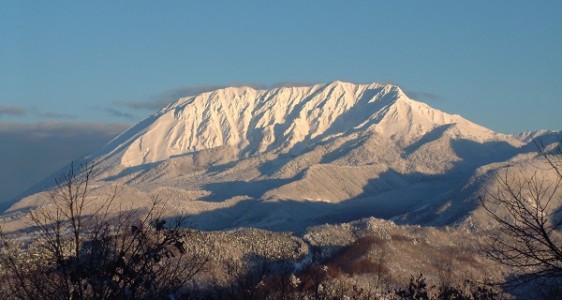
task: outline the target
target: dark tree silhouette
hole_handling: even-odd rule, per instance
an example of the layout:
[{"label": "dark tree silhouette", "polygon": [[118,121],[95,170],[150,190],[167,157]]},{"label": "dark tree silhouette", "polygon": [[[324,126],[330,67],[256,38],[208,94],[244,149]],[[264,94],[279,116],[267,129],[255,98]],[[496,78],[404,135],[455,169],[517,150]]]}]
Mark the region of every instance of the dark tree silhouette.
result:
[{"label": "dark tree silhouette", "polygon": [[147,211],[115,211],[114,201],[118,193],[117,187],[96,208],[90,202],[91,182],[95,165],[86,165],[77,170],[72,165],[69,171],[56,180],[56,186],[50,193],[50,204],[30,212],[32,224],[36,229],[37,240],[22,246],[2,233],[0,243],[1,277],[3,281],[3,292],[7,298],[24,299],[148,299],[168,297],[184,293],[186,284],[196,274],[201,272],[207,261],[206,257],[188,250],[189,235],[182,227],[184,219],[178,218],[169,224],[162,217],[160,202],[156,200]]},{"label": "dark tree silhouette", "polygon": [[[530,176],[509,170],[496,175],[497,188],[492,191],[488,191],[481,201],[484,207],[497,225],[497,230],[489,234],[489,242],[485,248],[486,254],[497,261],[517,269],[518,273],[517,281],[522,282],[542,278],[562,278],[562,236],[560,230],[562,223],[562,211],[560,195],[562,184],[562,153],[559,146],[557,150],[548,149],[536,143],[539,147],[542,157],[550,170],[538,169]],[[558,178],[553,182],[547,180],[544,176],[545,172],[552,172]]]}]

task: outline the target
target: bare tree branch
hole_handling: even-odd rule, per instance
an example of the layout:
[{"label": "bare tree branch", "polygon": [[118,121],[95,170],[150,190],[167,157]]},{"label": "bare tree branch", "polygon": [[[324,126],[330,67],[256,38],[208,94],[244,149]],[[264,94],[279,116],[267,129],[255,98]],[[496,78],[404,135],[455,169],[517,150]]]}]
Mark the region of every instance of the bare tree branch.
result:
[{"label": "bare tree branch", "polygon": [[559,228],[561,220],[556,221],[557,214],[561,212],[559,193],[562,184],[562,152],[554,153],[550,152],[539,142],[535,141],[540,153],[544,160],[557,177],[552,184],[544,176],[544,171],[538,170],[529,176],[519,172],[514,172],[508,169],[496,175],[497,188],[493,191],[489,191],[481,199],[482,205],[498,226],[496,231],[489,234],[487,247],[485,251],[488,256],[504,264],[518,269],[519,279],[528,280],[550,277],[562,277],[562,240]]},{"label": "bare tree branch", "polygon": [[[24,251],[0,231],[0,278],[7,282],[10,298],[21,299],[144,299],[165,298],[182,293],[181,289],[197,274],[201,272],[208,261],[207,257],[186,251],[186,245],[189,241],[188,233],[182,227],[186,218],[180,217],[170,223],[163,216],[164,208],[156,197],[147,211],[133,210],[128,211],[116,210],[115,203],[119,190],[117,186],[100,201],[92,202],[91,187],[95,164],[88,164],[76,169],[72,164],[69,171],[56,179],[56,186],[49,194],[50,204],[29,212],[30,218],[38,236]],[[22,257],[14,253],[29,253]]]}]

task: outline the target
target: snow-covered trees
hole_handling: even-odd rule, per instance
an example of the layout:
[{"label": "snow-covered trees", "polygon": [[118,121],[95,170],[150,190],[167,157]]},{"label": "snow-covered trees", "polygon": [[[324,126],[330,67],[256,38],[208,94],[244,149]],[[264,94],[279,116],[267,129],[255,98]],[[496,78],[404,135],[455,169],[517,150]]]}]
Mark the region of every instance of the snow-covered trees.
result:
[{"label": "snow-covered trees", "polygon": [[116,211],[113,202],[117,194],[116,190],[96,207],[89,207],[91,177],[94,170],[93,165],[87,165],[77,170],[71,166],[69,172],[56,179],[57,186],[50,193],[51,205],[29,212],[38,237],[24,245],[2,234],[0,246],[0,262],[3,292],[7,298],[14,299],[148,299],[161,298],[181,294],[187,282],[202,269],[207,261],[206,257],[185,250],[190,238],[181,227],[183,219],[176,219],[171,222],[162,218],[158,200],[146,211]]},{"label": "snow-covered trees", "polygon": [[488,192],[482,201],[484,207],[497,225],[498,230],[489,235],[489,243],[485,250],[490,257],[501,263],[514,267],[518,272],[516,279],[520,282],[537,279],[554,278],[562,279],[562,202],[560,197],[562,190],[562,153],[560,146],[556,149],[548,149],[543,146],[539,146],[544,160],[534,173],[530,174],[509,170],[497,175],[497,189]]}]

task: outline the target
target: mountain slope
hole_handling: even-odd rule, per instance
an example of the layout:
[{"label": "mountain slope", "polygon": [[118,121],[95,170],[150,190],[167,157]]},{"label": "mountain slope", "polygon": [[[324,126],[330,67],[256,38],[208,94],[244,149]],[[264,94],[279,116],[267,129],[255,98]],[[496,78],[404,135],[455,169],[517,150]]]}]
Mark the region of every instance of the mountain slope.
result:
[{"label": "mountain slope", "polygon": [[[480,187],[468,182],[485,182],[474,178],[482,167],[506,162],[520,154],[534,151],[529,145],[528,136],[510,136],[496,133],[456,115],[448,114],[409,98],[397,86],[376,84],[356,84],[337,81],[327,84],[259,90],[248,87],[230,87],[180,99],[126,131],[88,158],[96,160],[99,166],[94,187],[101,192],[115,183],[125,187],[128,192],[121,196],[122,201],[140,208],[155,195],[166,199],[171,214],[179,212],[191,214],[194,225],[204,229],[219,229],[243,226],[254,226],[272,229],[301,231],[307,226],[329,222],[349,221],[362,217],[373,216],[393,219],[401,222],[438,225],[451,224],[464,220],[478,204],[471,200]],[[35,195],[14,205],[12,212],[22,207],[42,205],[41,195]]]},{"label": "mountain slope", "polygon": [[446,124],[460,124],[458,135],[464,135],[481,142],[496,137],[495,133],[455,115],[450,115],[434,109],[422,103],[410,100],[397,86],[373,84],[351,84],[337,81],[326,85],[319,84],[307,87],[291,87],[268,90],[256,90],[248,87],[226,88],[178,100],[155,115],[142,122],[145,126],[137,126],[116,138],[113,144],[119,145],[120,158],[120,164],[129,167],[166,160],[171,157],[223,146],[233,146],[242,156],[273,151],[299,151],[307,146],[331,137],[366,130],[373,130],[390,138],[400,146],[407,146],[438,126]]}]

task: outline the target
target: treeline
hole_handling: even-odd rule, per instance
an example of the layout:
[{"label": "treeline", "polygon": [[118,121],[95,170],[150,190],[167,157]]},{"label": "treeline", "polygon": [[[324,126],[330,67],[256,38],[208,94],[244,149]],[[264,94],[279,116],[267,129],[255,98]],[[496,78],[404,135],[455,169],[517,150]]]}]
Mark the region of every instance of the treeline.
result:
[{"label": "treeline", "polygon": [[[94,172],[93,164],[73,169],[56,180],[57,186],[50,191],[50,202],[39,208],[30,210],[29,215],[32,223],[28,233],[7,234],[0,231],[0,299],[260,299],[507,299],[512,297],[501,288],[510,287],[510,292],[517,291],[515,285],[539,281],[541,293],[527,298],[559,299],[562,292],[562,198],[562,149],[540,147],[547,169],[540,171],[554,173],[556,180],[550,182],[537,171],[530,176],[522,173],[512,174],[508,169],[497,175],[497,190],[482,196],[482,204],[496,225],[487,235],[484,251],[489,258],[510,268],[515,272],[504,282],[484,282],[469,278],[460,281],[449,276],[442,276],[434,283],[421,274],[413,274],[408,282],[397,282],[390,275],[384,254],[369,258],[369,252],[376,240],[366,237],[327,256],[313,246],[304,253],[294,242],[279,252],[247,251],[237,259],[217,255],[220,249],[229,245],[214,242],[212,247],[198,247],[193,231],[184,229],[183,218],[165,219],[159,200],[146,210],[121,210],[116,204],[117,189],[103,199],[91,202],[91,178]],[[339,263],[329,263],[330,256],[339,258]],[[518,289],[522,295],[530,291]],[[276,243],[266,239],[262,243]]]},{"label": "treeline", "polygon": [[[183,218],[163,219],[161,202],[156,200],[149,209],[121,211],[115,207],[116,189],[94,206],[89,202],[91,177],[94,170],[92,166],[86,166],[75,172],[72,167],[67,174],[57,179],[57,186],[50,191],[50,204],[28,212],[33,225],[28,234],[0,234],[0,299],[249,299],[501,299],[501,291],[492,286],[468,281],[458,284],[443,280],[436,285],[429,285],[421,274],[402,284],[391,282],[384,261],[371,261],[367,259],[348,263],[341,259],[354,253],[362,255],[378,240],[366,237],[335,253],[343,264],[325,264],[333,255],[289,238],[276,240],[266,236],[256,238],[251,235],[242,237],[250,248],[237,258],[217,254],[234,249],[220,249],[229,246],[218,241],[197,241],[196,231],[184,229]],[[271,245],[277,245],[277,251],[263,250]],[[212,247],[202,247],[206,244],[213,243]]]},{"label": "treeline", "polygon": [[[314,257],[298,268],[302,257],[285,253],[272,255],[249,253],[241,261],[231,260],[219,262],[225,265],[225,274],[214,273],[210,253],[189,246],[191,231],[183,230],[178,221],[171,224],[159,218],[154,207],[143,217],[137,213],[120,214],[120,219],[96,219],[81,224],[41,223],[39,239],[30,243],[24,243],[2,237],[2,249],[0,253],[0,299],[241,299],[396,299],[503,299],[504,295],[498,287],[490,284],[465,281],[460,283],[444,280],[431,285],[421,273],[412,277],[410,281],[399,284],[391,282],[384,267],[375,263],[349,266],[345,268],[325,264]],[[72,233],[74,226],[81,228],[78,236]]]}]

